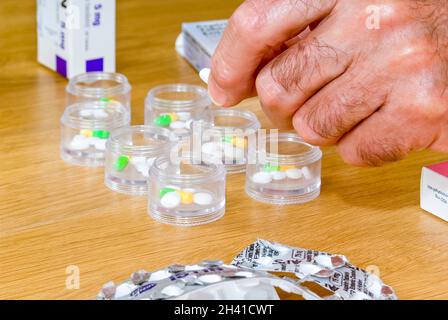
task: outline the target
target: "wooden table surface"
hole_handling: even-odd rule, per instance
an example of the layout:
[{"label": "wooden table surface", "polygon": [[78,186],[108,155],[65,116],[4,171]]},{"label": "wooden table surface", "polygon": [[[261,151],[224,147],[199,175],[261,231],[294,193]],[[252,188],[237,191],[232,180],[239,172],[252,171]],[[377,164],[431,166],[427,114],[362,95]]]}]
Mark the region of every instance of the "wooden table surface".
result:
[{"label": "wooden table surface", "polygon": [[[228,176],[226,216],[221,220],[208,225],[191,228],[172,227],[155,222],[146,213],[146,197],[131,197],[112,192],[103,185],[103,170],[70,166],[59,158],[60,125],[59,120],[64,109],[66,80],[38,64],[36,60],[35,1],[1,0],[0,8],[0,166],[0,298],[21,299],[89,299],[94,297],[102,285],[109,280],[122,281],[134,271],[143,268],[153,270],[174,263],[194,263],[207,258],[218,258],[228,262],[241,250],[259,237],[290,245],[343,254],[353,263],[364,268],[377,268],[385,282],[394,287],[399,297],[417,299],[448,298],[448,224],[418,208],[421,166],[446,159],[447,155],[425,152],[416,153],[404,161],[381,168],[367,169],[350,167],[342,162],[333,148],[324,148],[322,196],[309,204],[282,207],[257,203],[244,194],[244,174]],[[118,0],[117,69],[128,77],[132,84],[133,124],[143,123],[143,101],[148,90],[159,84],[182,82],[200,84],[197,74],[174,50],[174,43],[182,22],[227,18],[241,1],[231,0]],[[72,265],[80,268],[80,288],[74,291],[66,288],[66,268]],[[270,127],[255,99],[242,104],[258,114],[264,126]]]}]

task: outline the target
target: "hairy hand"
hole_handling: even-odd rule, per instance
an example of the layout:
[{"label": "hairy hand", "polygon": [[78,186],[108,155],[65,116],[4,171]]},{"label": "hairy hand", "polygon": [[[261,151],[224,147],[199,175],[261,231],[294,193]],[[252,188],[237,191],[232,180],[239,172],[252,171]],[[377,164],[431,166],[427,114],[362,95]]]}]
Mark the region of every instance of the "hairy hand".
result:
[{"label": "hairy hand", "polygon": [[212,98],[218,105],[231,106],[248,97],[258,94],[264,111],[279,128],[294,128],[306,141],[318,145],[338,144],[338,150],[345,161],[352,164],[376,166],[403,158],[413,150],[430,149],[448,152],[448,3],[443,0],[247,0],[234,13],[213,58],[209,87]]}]

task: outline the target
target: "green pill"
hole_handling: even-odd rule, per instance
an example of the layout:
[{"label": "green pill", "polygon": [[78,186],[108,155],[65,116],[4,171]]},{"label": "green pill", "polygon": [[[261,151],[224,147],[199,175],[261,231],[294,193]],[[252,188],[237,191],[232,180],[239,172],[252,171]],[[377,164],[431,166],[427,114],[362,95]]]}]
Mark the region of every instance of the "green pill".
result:
[{"label": "green pill", "polygon": [[154,124],[161,127],[167,127],[171,124],[172,120],[170,115],[162,115],[160,116],[154,120]]},{"label": "green pill", "polygon": [[92,134],[94,138],[95,137],[102,139],[108,139],[110,135],[110,132],[105,130],[95,130],[95,132],[94,130]]},{"label": "green pill", "polygon": [[224,136],[223,138],[223,142],[232,143],[233,139],[233,137],[231,136]]},{"label": "green pill", "polygon": [[111,102],[111,99],[107,98],[101,98],[100,101],[103,102]]},{"label": "green pill", "polygon": [[127,166],[129,164],[129,160],[130,160],[128,156],[125,156],[121,155],[121,157],[120,155],[116,161],[114,166],[116,171],[120,172],[124,170]]},{"label": "green pill", "polygon": [[168,193],[175,192],[176,192],[176,190],[172,188],[162,188],[159,193],[159,197],[161,198]]},{"label": "green pill", "polygon": [[268,172],[280,171],[280,166],[274,166],[270,164],[266,164],[263,168],[263,171]]}]

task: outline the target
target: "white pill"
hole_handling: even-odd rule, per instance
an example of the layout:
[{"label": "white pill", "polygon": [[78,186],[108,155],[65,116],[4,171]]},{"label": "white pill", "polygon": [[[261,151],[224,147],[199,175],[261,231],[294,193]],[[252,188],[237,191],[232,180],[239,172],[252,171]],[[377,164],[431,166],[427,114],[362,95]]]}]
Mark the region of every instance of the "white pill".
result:
[{"label": "white pill", "polygon": [[179,120],[186,121],[190,119],[191,118],[191,114],[188,112],[178,112],[177,115],[179,119]]},{"label": "white pill", "polygon": [[153,273],[151,273],[149,280],[149,281],[153,282],[154,281],[159,281],[168,278],[172,275],[169,271],[165,270],[160,270]]},{"label": "white pill", "polygon": [[86,118],[91,117],[93,115],[93,111],[91,110],[81,110],[80,112],[80,116]]},{"label": "white pill", "polygon": [[140,156],[136,156],[131,158],[131,162],[132,164],[137,166],[140,165],[145,165],[147,160],[146,159],[145,157]]},{"label": "white pill", "polygon": [[229,143],[225,143],[224,146],[224,155],[226,159],[231,159],[240,160],[244,159],[244,151],[243,149],[234,147],[233,145]]},{"label": "white pill", "polygon": [[198,193],[194,194],[193,199],[194,203],[202,206],[209,205],[213,202],[213,198],[211,194],[207,193],[203,192],[205,193]]},{"label": "white pill", "polygon": [[161,199],[160,202],[162,206],[168,209],[172,209],[175,208],[180,205],[181,201],[181,197],[178,192],[168,192],[170,193],[166,193]]},{"label": "white pill", "polygon": [[138,287],[134,285],[129,283],[124,283],[119,285],[118,285],[116,289],[116,293],[115,296],[119,298],[122,297],[124,297],[128,295],[134,290]]},{"label": "white pill", "polygon": [[219,153],[220,154],[222,153],[222,149],[220,143],[210,142],[202,144],[202,149],[201,149],[204,154],[207,154],[215,156]]},{"label": "white pill", "polygon": [[286,172],[287,177],[291,179],[300,179],[302,176],[302,171],[300,169],[294,168],[292,169],[288,169]]},{"label": "white pill", "polygon": [[178,296],[184,293],[184,290],[179,287],[175,285],[170,285],[162,289],[161,293],[167,296],[172,297]]},{"label": "white pill", "polygon": [[108,117],[108,113],[104,110],[100,109],[98,110],[94,110],[93,112],[93,116],[98,119],[104,119]]},{"label": "white pill", "polygon": [[311,171],[308,167],[303,167],[302,170],[303,176],[304,174],[305,179],[309,180],[313,179],[313,175]]},{"label": "white pill", "polygon": [[254,183],[261,184],[267,184],[271,182],[272,181],[272,177],[270,173],[268,172],[257,172],[252,176],[252,180]]},{"label": "white pill", "polygon": [[183,121],[173,121],[175,122],[171,122],[170,127],[170,128],[174,130],[183,129],[185,128],[185,122]]},{"label": "white pill", "polygon": [[271,173],[272,179],[278,181],[286,179],[287,176],[286,172],[280,171],[272,171]]},{"label": "white pill", "polygon": [[209,284],[220,282],[222,279],[223,278],[219,275],[214,274],[210,275],[204,275],[199,277],[198,280],[198,281]]},{"label": "white pill", "polygon": [[89,140],[89,139],[81,135],[76,135],[72,140],[70,144],[70,148],[74,150],[83,150],[88,149],[90,145]]},{"label": "white pill", "polygon": [[204,83],[208,84],[208,81],[210,76],[211,70],[209,68],[205,68],[201,70],[200,71],[199,75],[201,79]]},{"label": "white pill", "polygon": [[140,165],[135,165],[136,168],[138,172],[142,174],[145,178],[149,177],[149,166],[148,166],[145,164],[138,164]]},{"label": "white pill", "polygon": [[94,143],[94,147],[98,150],[102,151],[106,150],[106,146],[107,140],[105,139],[96,139]]}]

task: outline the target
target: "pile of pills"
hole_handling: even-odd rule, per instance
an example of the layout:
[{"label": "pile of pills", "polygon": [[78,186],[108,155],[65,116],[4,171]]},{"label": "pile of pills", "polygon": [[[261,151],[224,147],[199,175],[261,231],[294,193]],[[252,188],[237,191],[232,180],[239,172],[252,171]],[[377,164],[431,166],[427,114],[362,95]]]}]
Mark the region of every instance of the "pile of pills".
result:
[{"label": "pile of pills", "polygon": [[177,113],[165,113],[160,115],[153,120],[154,125],[165,128],[169,128],[173,130],[182,130],[186,129],[189,130],[191,125],[192,119],[190,112],[179,112]]},{"label": "pile of pills", "polygon": [[199,191],[194,190],[196,189],[182,189],[175,187],[167,187],[160,189],[159,194],[160,202],[161,206],[167,209],[173,209],[178,207],[181,205],[188,205],[195,204],[201,206],[208,206],[212,204],[214,199],[211,193],[207,192]]},{"label": "pile of pills", "polygon": [[251,178],[254,183],[259,184],[268,184],[274,181],[282,181],[288,179],[294,180],[298,180],[302,178],[309,180],[313,179],[312,173],[308,167],[299,168],[295,166],[285,165],[278,166],[276,165],[267,164],[263,166],[261,171],[255,173]]},{"label": "pile of pills", "polygon": [[106,149],[106,142],[110,135],[109,131],[105,130],[81,130],[79,134],[74,136],[70,144],[70,149],[76,151],[85,150],[93,147],[98,150],[103,151]]},{"label": "pile of pills", "polygon": [[114,164],[114,170],[118,172],[122,172],[127,168],[129,164],[132,164],[134,168],[146,178],[149,177],[149,170],[150,168],[154,162],[155,158],[151,158],[136,156],[131,157],[126,155],[122,155],[118,156]]},{"label": "pile of pills", "polygon": [[245,161],[245,154],[246,150],[247,142],[245,138],[230,136],[224,136],[221,142],[207,142],[202,145],[202,152],[204,156],[206,161],[217,163],[240,163]]}]

